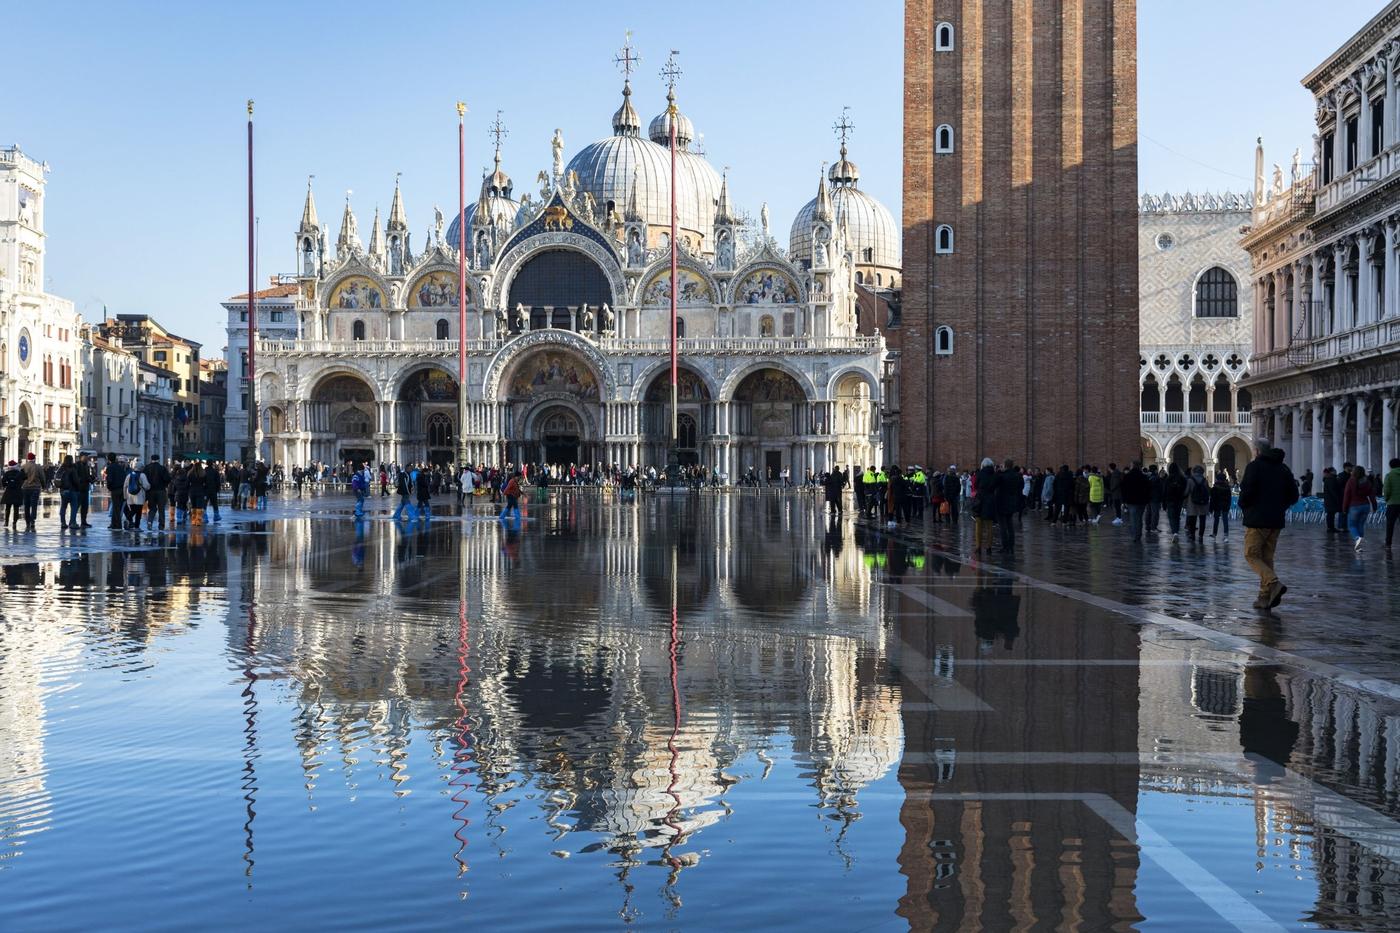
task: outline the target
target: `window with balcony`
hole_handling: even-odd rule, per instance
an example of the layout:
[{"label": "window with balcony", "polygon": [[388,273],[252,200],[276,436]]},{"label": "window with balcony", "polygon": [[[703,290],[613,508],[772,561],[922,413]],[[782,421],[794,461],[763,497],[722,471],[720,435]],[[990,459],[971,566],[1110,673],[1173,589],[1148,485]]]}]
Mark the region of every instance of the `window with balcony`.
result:
[{"label": "window with balcony", "polygon": [[361,341],[365,339],[365,323],[361,320],[355,320],[352,325],[352,340]]},{"label": "window with balcony", "polygon": [[449,339],[449,322],[445,319],[439,319],[436,323],[436,340],[445,340]]},{"label": "window with balcony", "polygon": [[1195,311],[1197,318],[1233,318],[1239,316],[1238,295],[1238,284],[1234,276],[1222,267],[1216,266],[1205,271],[1197,281],[1194,296]]}]

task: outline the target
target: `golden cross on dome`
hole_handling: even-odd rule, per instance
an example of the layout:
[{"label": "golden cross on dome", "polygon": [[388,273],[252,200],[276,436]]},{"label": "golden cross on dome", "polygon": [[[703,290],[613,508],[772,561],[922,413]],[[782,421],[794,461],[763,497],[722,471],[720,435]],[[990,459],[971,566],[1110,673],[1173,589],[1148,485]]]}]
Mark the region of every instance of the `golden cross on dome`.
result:
[{"label": "golden cross on dome", "polygon": [[849,134],[854,128],[854,124],[850,122],[848,116],[849,106],[843,106],[841,118],[833,127],[839,136],[843,149],[845,147]]},{"label": "golden cross on dome", "polygon": [[630,74],[636,64],[640,62],[640,56],[636,54],[631,42],[632,31],[627,29],[623,47],[615,57],[613,61],[620,66],[624,73],[625,81],[630,82]]}]

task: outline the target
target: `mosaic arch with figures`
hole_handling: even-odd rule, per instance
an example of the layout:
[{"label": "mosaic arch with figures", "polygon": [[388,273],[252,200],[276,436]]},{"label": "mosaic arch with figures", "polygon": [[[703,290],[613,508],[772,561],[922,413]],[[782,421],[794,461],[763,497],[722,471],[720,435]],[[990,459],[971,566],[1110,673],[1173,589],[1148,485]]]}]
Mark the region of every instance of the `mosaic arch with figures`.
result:
[{"label": "mosaic arch with figures", "polygon": [[451,273],[439,271],[425,274],[414,282],[408,293],[408,303],[410,307],[423,308],[457,307],[459,300],[457,277]]},{"label": "mosaic arch with figures", "polygon": [[[679,288],[678,305],[683,306],[705,305],[713,303],[713,296],[711,288],[704,278],[694,271],[686,268],[678,268],[677,279]],[[641,303],[645,306],[656,306],[669,305],[670,297],[670,284],[669,269],[653,277],[643,291]]]},{"label": "mosaic arch with figures", "polygon": [[337,284],[330,297],[328,307],[333,310],[354,310],[377,309],[384,307],[384,299],[380,287],[366,276],[352,276]]},{"label": "mosaic arch with figures", "polygon": [[529,356],[517,365],[509,381],[509,396],[515,400],[548,393],[567,392],[584,400],[595,401],[600,397],[597,379],[588,364],[576,355],[563,351],[544,351]]},{"label": "mosaic arch with figures", "polygon": [[735,289],[735,304],[789,304],[799,301],[799,292],[796,285],[786,274],[775,268],[759,268],[746,276]]}]

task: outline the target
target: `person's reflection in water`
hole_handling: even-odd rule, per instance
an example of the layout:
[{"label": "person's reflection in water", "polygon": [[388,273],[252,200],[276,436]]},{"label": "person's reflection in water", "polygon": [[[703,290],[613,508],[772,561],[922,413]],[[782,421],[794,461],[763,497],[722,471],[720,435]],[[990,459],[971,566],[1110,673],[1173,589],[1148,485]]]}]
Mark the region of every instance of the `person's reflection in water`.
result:
[{"label": "person's reflection in water", "polygon": [[828,522],[824,537],[823,546],[826,553],[833,558],[839,555],[843,545],[842,524],[839,518],[833,514]]},{"label": "person's reflection in water", "polygon": [[992,651],[998,638],[1002,639],[1004,650],[1013,650],[1016,637],[1020,634],[1019,622],[1020,596],[1016,593],[1011,580],[998,574],[979,573],[978,584],[971,597],[971,605],[974,615],[974,629],[979,642],[979,652],[986,653]]},{"label": "person's reflection in water", "polygon": [[1299,736],[1300,726],[1288,718],[1286,702],[1278,678],[1281,668],[1271,665],[1246,667],[1244,678],[1244,697],[1239,722],[1241,750],[1254,764],[1256,782],[1267,783],[1283,775]]},{"label": "person's reflection in water", "polygon": [[356,567],[363,567],[365,557],[365,542],[366,520],[362,514],[354,521],[355,538],[351,553],[352,561]]}]

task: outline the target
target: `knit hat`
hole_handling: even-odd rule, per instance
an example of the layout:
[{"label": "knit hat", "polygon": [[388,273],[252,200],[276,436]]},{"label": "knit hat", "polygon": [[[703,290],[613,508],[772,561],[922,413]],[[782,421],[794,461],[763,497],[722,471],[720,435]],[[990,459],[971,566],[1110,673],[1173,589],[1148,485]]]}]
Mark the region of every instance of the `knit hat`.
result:
[{"label": "knit hat", "polygon": [[30,461],[34,461],[36,458],[34,452],[29,452],[26,456],[26,460]]}]

